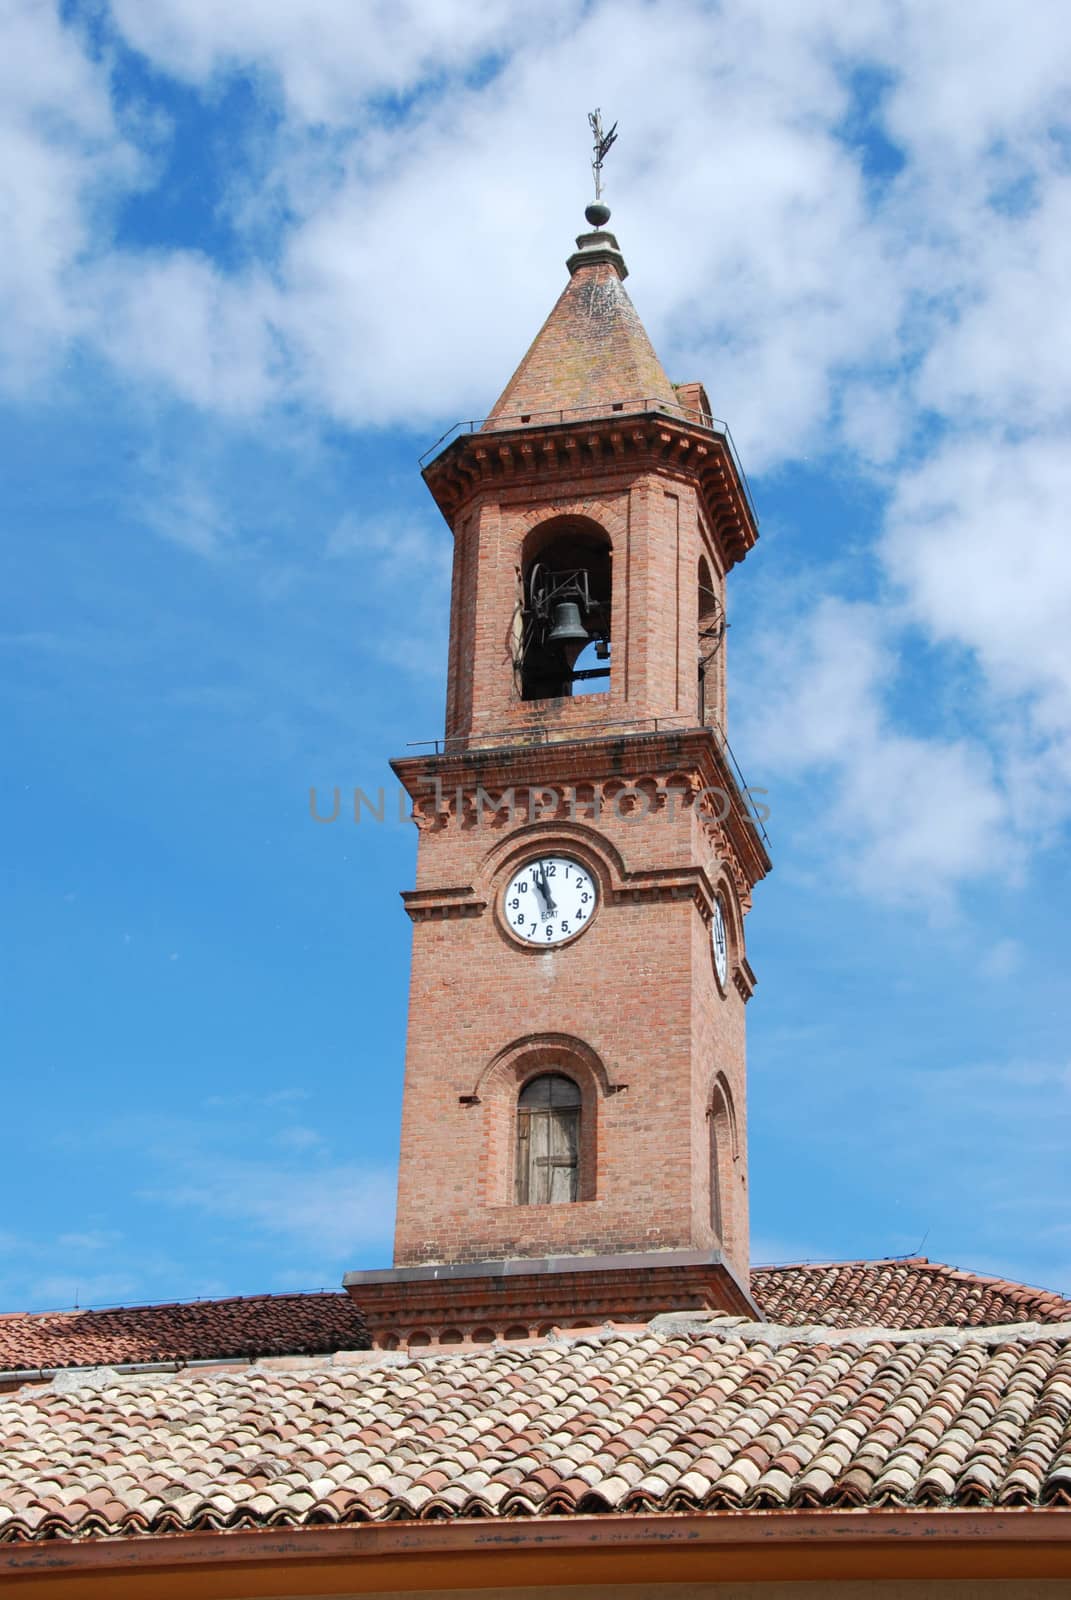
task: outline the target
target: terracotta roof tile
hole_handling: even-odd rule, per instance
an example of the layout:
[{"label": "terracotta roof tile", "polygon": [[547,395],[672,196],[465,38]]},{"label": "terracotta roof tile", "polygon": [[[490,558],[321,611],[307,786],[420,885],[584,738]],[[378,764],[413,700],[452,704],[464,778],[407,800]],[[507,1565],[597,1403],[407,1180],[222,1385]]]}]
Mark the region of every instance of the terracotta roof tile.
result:
[{"label": "terracotta roof tile", "polygon": [[549,420],[547,414],[563,410],[593,416],[609,414],[614,405],[656,401],[677,410],[680,403],[616,269],[608,260],[579,265],[490,414],[486,428],[515,427],[523,417],[536,422]]},{"label": "terracotta roof tile", "polygon": [[103,1371],[24,1388],[0,1399],[0,1542],[375,1520],[811,1507],[1071,1505],[1071,1326],[855,1333],[781,1328],[692,1315],[657,1319],[647,1328],[408,1358],[371,1352],[360,1360],[320,1357],[300,1369],[264,1367],[124,1376]]},{"label": "terracotta roof tile", "polygon": [[1049,1291],[957,1269],[918,1258],[762,1267],[752,1270],[751,1287],[754,1300],[771,1321],[799,1326],[815,1323],[841,1328],[881,1327],[903,1329],[930,1327],[980,1327],[1027,1321],[1071,1322],[1071,1301]]},{"label": "terracotta roof tile", "polygon": [[0,1315],[0,1371],[129,1364],[142,1362],[325,1353],[348,1348],[364,1349],[369,1342],[363,1318],[351,1298],[339,1293],[258,1296],[160,1305],[53,1313]]},{"label": "terracotta roof tile", "polygon": [[[41,1314],[0,1314],[0,1372],[161,1361],[315,1354],[368,1347],[365,1325],[354,1302],[342,1292],[248,1297],[151,1306]],[[755,1301],[773,1322],[799,1326],[814,1323],[843,1328],[880,1327],[983,1326],[1027,1321],[1060,1322],[1071,1320],[1071,1301],[1047,1291],[959,1270],[919,1258],[759,1268],[751,1276]],[[595,1378],[591,1392],[592,1403],[607,1383]]]}]

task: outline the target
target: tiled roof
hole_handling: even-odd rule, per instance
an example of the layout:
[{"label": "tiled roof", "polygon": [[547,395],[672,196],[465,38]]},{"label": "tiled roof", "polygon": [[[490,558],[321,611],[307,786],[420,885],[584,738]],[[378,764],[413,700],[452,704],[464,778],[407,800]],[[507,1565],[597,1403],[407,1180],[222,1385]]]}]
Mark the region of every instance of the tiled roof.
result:
[{"label": "tiled roof", "polygon": [[[0,1371],[292,1354],[314,1354],[365,1347],[368,1341],[361,1313],[347,1294],[333,1292],[252,1297],[64,1313],[0,1315]],[[1071,1321],[1071,1301],[1047,1291],[965,1272],[919,1258],[760,1268],[752,1273],[752,1290],[757,1305],[772,1322],[801,1326],[813,1323],[842,1328],[876,1326],[901,1329],[940,1326],[990,1326],[1003,1323]]]},{"label": "tiled roof", "polygon": [[530,1343],[413,1357],[367,1352],[250,1368],[149,1375],[67,1374],[0,1399],[0,1542],[412,1519],[829,1507],[1003,1507],[1071,1505],[1071,1328],[915,1332],[789,1330],[690,1313],[635,1330],[607,1330]]},{"label": "tiled roof", "polygon": [[325,1352],[368,1346],[365,1323],[353,1301],[340,1292],[257,1296],[149,1306],[39,1314],[0,1314],[0,1371],[61,1368],[78,1366]]},{"label": "tiled roof", "polygon": [[677,410],[679,401],[616,269],[606,260],[579,265],[490,414],[486,427],[516,427],[518,418],[530,415],[534,421],[546,420],[546,413],[561,409],[593,415],[609,414],[614,404],[654,399]]},{"label": "tiled roof", "polygon": [[820,1323],[839,1328],[880,1327],[902,1329],[933,1327],[982,1327],[1005,1323],[1071,1321],[1071,1301],[1049,1291],[956,1269],[920,1257],[914,1258],[766,1267],[752,1270],[751,1287],[755,1302],[772,1322],[800,1325]]}]

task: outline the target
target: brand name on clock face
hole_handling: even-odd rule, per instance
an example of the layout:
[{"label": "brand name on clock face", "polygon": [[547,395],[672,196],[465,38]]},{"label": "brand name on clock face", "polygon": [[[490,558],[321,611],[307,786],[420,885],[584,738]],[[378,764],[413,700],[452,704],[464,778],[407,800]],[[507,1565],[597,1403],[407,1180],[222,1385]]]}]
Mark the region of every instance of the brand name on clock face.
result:
[{"label": "brand name on clock face", "polygon": [[[417,808],[431,819],[452,813],[464,817],[467,825],[488,826],[547,820],[591,821],[605,818],[633,824],[661,815],[672,821],[686,804],[700,805],[719,821],[726,821],[732,808],[732,795],[723,787],[711,786],[694,791],[672,784],[621,785],[605,793],[568,785],[496,790],[452,788],[437,777],[429,783],[427,800]],[[399,785],[390,803],[384,785],[369,791],[356,786],[347,797],[339,785],[327,790],[309,789],[309,814],[314,822],[327,825],[349,817],[355,822],[407,822],[415,811],[408,792]],[[765,823],[770,815],[766,788],[748,787],[739,792],[757,822]]]}]

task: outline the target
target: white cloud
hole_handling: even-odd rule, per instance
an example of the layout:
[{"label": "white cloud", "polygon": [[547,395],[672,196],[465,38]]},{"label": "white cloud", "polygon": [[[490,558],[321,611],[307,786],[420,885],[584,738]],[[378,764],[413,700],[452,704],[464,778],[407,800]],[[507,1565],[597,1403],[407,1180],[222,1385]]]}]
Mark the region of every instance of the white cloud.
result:
[{"label": "white cloud", "polygon": [[1067,540],[1067,508],[1071,501],[1071,439],[1042,436],[1014,441],[988,431],[941,446],[928,462],[902,476],[890,509],[883,551],[890,573],[902,587],[910,613],[932,637],[964,648],[982,668],[990,700],[990,721],[997,743],[1003,778],[1020,832],[1041,837],[1067,816],[1071,758],[1071,555]]},{"label": "white cloud", "polygon": [[205,1162],[190,1156],[184,1161],[185,1175],[177,1182],[147,1191],[145,1198],[177,1208],[193,1210],[213,1219],[218,1227],[230,1220],[296,1247],[319,1259],[342,1261],[368,1245],[390,1248],[396,1175],[387,1167],[363,1167],[355,1163],[321,1164],[304,1168],[225,1156]]},{"label": "white cloud", "polygon": [[[938,328],[922,363],[917,390],[918,402],[960,420],[995,424],[1014,437],[1028,429],[1068,420],[1071,414],[1068,385],[1071,345],[1066,316],[1067,240],[1071,227],[1071,177],[1048,152],[1034,164],[1036,201],[1024,200],[1025,211],[969,205],[958,219],[963,236],[971,240],[970,257],[958,259],[957,303],[953,314]],[[935,278],[943,268],[939,260],[932,265]]]},{"label": "white cloud", "polygon": [[[316,0],[300,9],[267,0],[113,0],[110,17],[125,43],[211,99],[232,73],[254,74],[263,117],[220,174],[219,216],[245,245],[234,268],[197,249],[116,247],[109,230],[116,200],[163,169],[159,119],[145,106],[116,110],[108,53],[95,59],[78,31],[27,0],[7,0],[0,133],[11,241],[0,258],[0,288],[12,310],[0,331],[0,362],[16,386],[77,339],[148,393],[171,392],[221,419],[254,418],[281,404],[301,420],[413,424],[487,411],[550,303],[586,192],[584,118],[594,96],[623,126],[606,175],[637,302],[674,377],[702,376],[755,470],[826,451],[878,470],[892,497],[882,554],[903,606],[896,615],[833,605],[772,648],[752,753],[780,771],[824,774],[835,816],[854,842],[856,881],[880,894],[943,893],[986,867],[1000,837],[1041,838],[1064,817],[1071,764],[1071,574],[1062,527],[1071,482],[1064,254],[1071,218],[1066,126],[1071,20],[1064,6],[1040,0],[1025,14],[980,0],[965,30],[957,0],[875,0],[857,8],[766,0],[556,2],[525,15],[508,3]],[[988,743],[951,721],[923,737],[905,729],[889,694],[905,623],[977,665],[991,723]],[[205,555],[225,547],[228,513],[195,485],[181,486],[152,512],[157,530]],[[356,544],[389,594],[407,531],[340,528],[329,553]],[[864,117],[889,140],[886,171],[869,169],[859,127]],[[922,793],[928,801],[908,815],[902,796]]]},{"label": "white cloud", "polygon": [[137,182],[141,164],[134,148],[120,137],[111,105],[106,74],[88,58],[75,31],[61,25],[52,8],[27,0],[3,0],[0,10],[4,47],[0,55],[0,214],[3,218],[3,246],[0,250],[0,295],[6,310],[0,322],[0,381],[19,386],[42,375],[56,341],[71,340],[86,327],[69,276],[107,224],[106,202],[117,186]]},{"label": "white cloud", "polygon": [[1022,969],[1026,956],[1026,950],[1020,941],[1008,938],[998,940],[986,950],[979,964],[981,974],[984,978],[1000,981],[1006,980]]},{"label": "white cloud", "polygon": [[114,1230],[97,1229],[89,1231],[65,1233],[59,1236],[57,1243],[62,1251],[94,1252],[106,1249],[114,1249],[123,1235]]},{"label": "white cloud", "polygon": [[370,598],[389,623],[365,639],[365,647],[389,666],[441,679],[446,647],[445,626],[448,613],[452,550],[435,523],[438,515],[430,512],[425,522],[405,521],[390,517],[362,520],[347,515],[330,531],[324,551],[330,560],[356,558],[361,561],[363,580]]},{"label": "white cloud", "polygon": [[87,269],[81,281],[82,307],[98,343],[122,370],[141,381],[166,384],[184,400],[224,415],[247,415],[279,396],[278,353],[273,319],[277,314],[277,293],[263,273],[253,270],[238,280],[230,278],[205,257],[186,251],[165,255],[109,256]]},{"label": "white cloud", "polygon": [[906,903],[939,902],[967,878],[991,865],[1004,838],[1006,805],[985,749],[964,739],[923,738],[899,733],[892,724],[889,701],[898,670],[885,613],[879,607],[825,600],[794,625],[770,626],[756,657],[743,663],[751,710],[744,729],[750,758],[761,768],[807,782],[812,797],[808,809],[817,851],[832,851],[835,864],[855,885],[888,900]]},{"label": "white cloud", "polygon": [[[369,96],[404,95],[422,82],[469,69],[486,55],[515,43],[519,15],[510,0],[483,0],[477,7],[460,0],[365,0],[356,8],[347,0],[308,0],[299,7],[273,0],[232,0],[224,7],[212,0],[111,0],[111,11],[128,42],[170,73],[200,85],[232,69],[259,70],[280,87],[290,113],[305,122],[350,122],[358,118]],[[554,29],[557,21],[576,14],[578,5],[548,2],[524,17],[525,34],[534,41]]]},{"label": "white cloud", "polygon": [[134,511],[144,523],[159,535],[201,556],[217,557],[226,546],[233,532],[226,512],[208,490],[200,484],[169,481],[163,476],[152,492],[141,495],[134,503]]},{"label": "white cloud", "polygon": [[875,8],[882,18],[884,45],[899,70],[886,110],[890,127],[901,143],[947,169],[963,172],[1008,135],[1040,134],[1056,119],[1066,115],[1068,12],[1060,0],[1033,0],[1029,7],[1016,12],[998,0],[974,0],[967,27],[962,9],[957,3],[931,4],[924,0],[908,0],[908,4]]}]

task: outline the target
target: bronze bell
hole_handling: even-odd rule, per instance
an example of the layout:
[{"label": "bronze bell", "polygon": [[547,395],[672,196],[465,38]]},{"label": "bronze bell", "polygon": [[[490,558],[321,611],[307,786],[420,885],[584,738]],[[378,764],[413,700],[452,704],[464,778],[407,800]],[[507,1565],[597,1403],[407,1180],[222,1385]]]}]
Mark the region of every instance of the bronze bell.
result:
[{"label": "bronze bell", "polygon": [[552,628],[547,637],[547,642],[560,645],[586,644],[590,636],[581,619],[579,605],[574,601],[565,600],[558,603],[554,608]]}]

